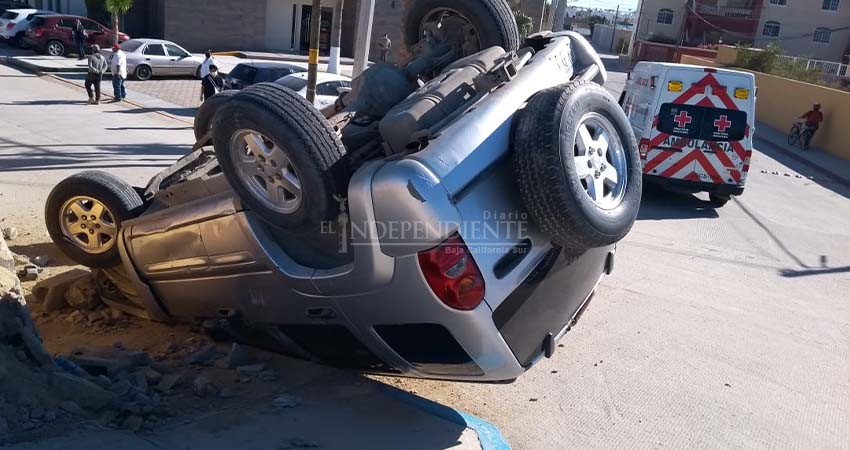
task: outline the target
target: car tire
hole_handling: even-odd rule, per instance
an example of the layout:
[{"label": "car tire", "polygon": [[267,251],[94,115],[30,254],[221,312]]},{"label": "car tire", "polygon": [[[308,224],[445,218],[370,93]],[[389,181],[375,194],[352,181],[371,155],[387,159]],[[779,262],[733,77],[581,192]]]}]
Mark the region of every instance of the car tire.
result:
[{"label": "car tire", "polygon": [[513,130],[513,160],[520,193],[533,221],[559,245],[579,250],[610,245],[622,239],[632,227],[640,205],[642,186],[641,166],[636,142],[627,118],[613,96],[599,85],[586,81],[579,81],[537,92],[521,112]]},{"label": "car tire", "polygon": [[64,56],[66,50],[64,45],[61,41],[55,40],[51,40],[46,43],[45,49],[45,53],[50,56]]},{"label": "car tire", "polygon": [[145,81],[149,80],[152,76],[152,70],[150,66],[144,65],[138,65],[134,71],[134,75],[136,79],[141,81]]},{"label": "car tire", "polygon": [[[334,197],[345,194],[350,176],[343,161],[345,149],[333,128],[312,104],[293,91],[273,83],[259,83],[237,93],[216,113],[213,122],[214,147],[221,168],[233,188],[248,207],[270,223],[293,231],[318,232],[323,222],[335,220],[338,212],[338,202]],[[247,142],[255,143],[252,150]]]},{"label": "car tire", "polygon": [[714,193],[709,193],[709,200],[711,205],[717,208],[723,207],[729,200],[730,202],[731,197],[727,195],[723,195]]},{"label": "car tire", "polygon": [[232,90],[225,90],[205,100],[199,108],[194,121],[194,131],[196,142],[201,140],[211,130],[214,118],[219,109],[231,99],[238,91]]},{"label": "car tire", "polygon": [[[45,208],[45,219],[48,232],[53,241],[65,255],[77,263],[94,268],[101,268],[114,266],[120,262],[118,241],[120,237],[120,227],[124,221],[136,217],[143,207],[143,202],[136,190],[123,181],[108,173],[97,171],[86,171],[68,177],[55,186],[48,197]],[[89,215],[84,212],[95,213]]]},{"label": "car tire", "polygon": [[479,47],[476,51],[464,52],[463,56],[494,46],[499,46],[508,51],[516,51],[519,46],[519,35],[514,15],[508,3],[504,0],[416,0],[411,3],[405,16],[403,25],[405,44],[410,52],[414,53],[414,47],[422,38],[424,23],[444,13],[459,16],[471,25],[478,35],[479,39]]}]

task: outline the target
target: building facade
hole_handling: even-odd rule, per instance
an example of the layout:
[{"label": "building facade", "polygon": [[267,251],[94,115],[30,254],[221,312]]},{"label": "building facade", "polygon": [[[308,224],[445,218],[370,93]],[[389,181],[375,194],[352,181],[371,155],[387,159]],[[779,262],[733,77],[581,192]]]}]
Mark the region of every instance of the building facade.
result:
[{"label": "building facade", "polygon": [[775,42],[785,54],[832,61],[842,61],[850,43],[850,0],[642,0],[639,6],[639,17],[636,29],[636,40],[695,46],[723,43],[752,45],[762,47]]}]

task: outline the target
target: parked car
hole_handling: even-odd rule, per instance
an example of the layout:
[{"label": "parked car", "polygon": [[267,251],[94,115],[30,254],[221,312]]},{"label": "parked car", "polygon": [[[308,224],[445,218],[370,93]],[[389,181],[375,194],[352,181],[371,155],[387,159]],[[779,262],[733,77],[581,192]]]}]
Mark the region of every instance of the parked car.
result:
[{"label": "parked car", "polygon": [[[107,48],[112,46],[113,33],[111,29],[85,17],[69,15],[41,15],[32,19],[24,37],[25,44],[40,52],[53,56],[64,56],[68,50],[75,49],[73,30],[77,20],[81,21],[87,33],[86,46],[87,52],[91,45],[97,44],[102,48]],[[131,38],[126,34],[119,31],[119,42],[123,43]]]},{"label": "parked car", "polygon": [[296,65],[274,61],[252,61],[238,64],[229,72],[225,78],[225,87],[228,89],[239,90],[260,82],[271,82],[287,75],[300,72],[304,72],[306,69]]},{"label": "parked car", "polygon": [[711,203],[718,208],[724,205],[733,197],[743,193],[750,165],[755,125],[756,87],[752,73],[699,66],[657,62],[639,62],[629,75],[620,103],[628,116],[638,142],[645,181],[687,192],[708,192]]},{"label": "parked car", "polygon": [[[314,104],[319,109],[323,108],[334,103],[339,96],[343,89],[349,89],[351,86],[351,78],[345,76],[327,73],[317,73],[316,94]],[[307,72],[301,72],[288,75],[277,80],[275,82],[296,92],[306,99],[307,81]]]},{"label": "parked car", "polygon": [[612,270],[616,243],[630,231],[639,209],[642,181],[637,147],[626,116],[603,85],[607,76],[600,58],[577,32],[537,33],[521,42],[509,4],[502,0],[414,0],[405,8],[404,29],[412,61],[404,67],[374,64],[353,81],[351,91],[322,113],[294,91],[275,83],[261,83],[225,96],[212,122],[213,150],[198,141],[193,151],[138,190],[105,172],[84,172],[63,180],[49,193],[45,213],[48,231],[60,249],[75,261],[94,267],[123,266],[136,307],[154,319],[191,321],[212,319],[235,337],[275,350],[363,371],[420,377],[476,381],[511,381],[556,350],[558,341],[575,325],[604,275]]},{"label": "parked car", "polygon": [[23,0],[0,0],[0,14],[10,9],[24,9],[32,7],[27,1]]},{"label": "parked car", "polygon": [[[122,51],[126,52],[128,73],[140,80],[147,80],[154,76],[193,76],[198,77],[203,58],[192,54],[180,46],[170,41],[155,39],[131,39],[121,44]],[[110,60],[113,53],[111,48],[104,48],[100,51]]]},{"label": "parked car", "polygon": [[15,46],[23,46],[22,40],[30,23],[35,16],[43,15],[56,14],[50,10],[27,9],[8,9],[0,15],[0,38]]}]

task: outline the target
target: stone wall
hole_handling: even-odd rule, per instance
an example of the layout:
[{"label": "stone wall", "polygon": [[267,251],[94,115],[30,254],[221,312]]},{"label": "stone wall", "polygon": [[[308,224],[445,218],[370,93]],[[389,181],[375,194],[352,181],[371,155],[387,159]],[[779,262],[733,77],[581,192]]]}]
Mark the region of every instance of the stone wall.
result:
[{"label": "stone wall", "polygon": [[261,50],[265,48],[266,0],[166,0],[164,6],[164,38],[180,43],[190,51],[200,52],[210,47],[215,51],[248,50]]}]

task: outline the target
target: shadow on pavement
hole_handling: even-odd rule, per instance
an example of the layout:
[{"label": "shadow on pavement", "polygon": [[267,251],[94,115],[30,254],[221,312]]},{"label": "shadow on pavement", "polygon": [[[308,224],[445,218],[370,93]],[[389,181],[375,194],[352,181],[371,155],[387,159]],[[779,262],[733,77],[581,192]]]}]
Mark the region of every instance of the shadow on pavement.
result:
[{"label": "shadow on pavement", "polygon": [[19,245],[9,246],[10,250],[17,254],[27,256],[32,260],[33,258],[47,256],[49,259],[47,266],[53,267],[68,266],[76,266],[78,264],[71,260],[61,252],[59,248],[52,242],[43,242],[29,245]]},{"label": "shadow on pavement", "polygon": [[[0,172],[43,170],[112,168],[121,167],[164,167],[173,163],[173,157],[187,154],[191,149],[186,145],[153,143],[149,144],[99,145],[73,144],[29,145],[16,141],[0,137]],[[88,147],[100,151],[82,152],[67,151],[75,147]],[[6,148],[18,150],[13,154],[5,154],[1,151]]]},{"label": "shadow on pavement", "polygon": [[191,130],[194,128],[191,126],[186,126],[182,127],[108,127],[104,129],[114,131],[141,130],[157,130],[161,131],[184,130]]},{"label": "shadow on pavement", "polygon": [[168,108],[170,107],[158,108],[143,107],[139,108],[104,111],[107,113],[130,114],[140,114],[164,112],[175,116],[179,116],[191,118],[195,117],[198,107],[188,107]]},{"label": "shadow on pavement", "polygon": [[779,271],[780,275],[787,278],[792,278],[817,275],[825,275],[843,273],[850,273],[850,266],[843,266],[845,267],[809,269],[803,270],[784,269]]},{"label": "shadow on pavement", "polygon": [[719,218],[718,214],[714,207],[692,194],[668,190],[651,183],[645,183],[643,189],[643,195],[637,220],[663,220],[680,219]]}]

